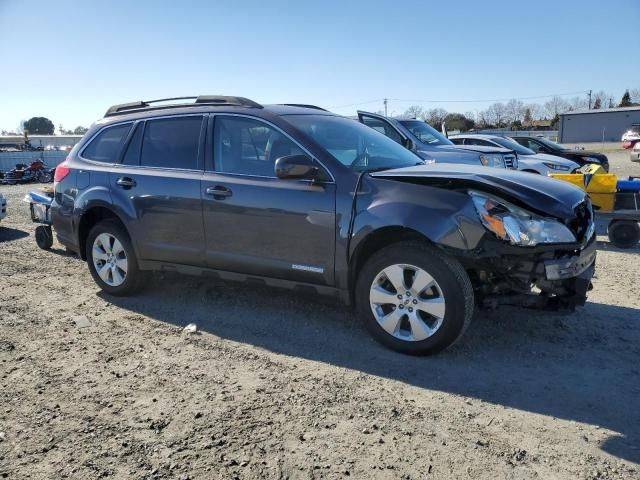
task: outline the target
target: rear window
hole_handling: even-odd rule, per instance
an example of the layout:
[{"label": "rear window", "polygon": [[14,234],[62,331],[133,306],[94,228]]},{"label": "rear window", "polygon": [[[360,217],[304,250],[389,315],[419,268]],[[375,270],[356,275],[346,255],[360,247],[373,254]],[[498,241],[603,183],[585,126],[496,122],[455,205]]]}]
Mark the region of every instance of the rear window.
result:
[{"label": "rear window", "polygon": [[108,163],[116,163],[123,143],[131,127],[131,123],[128,123],[106,128],[99,133],[89,144],[82,153],[82,157],[90,160]]},{"label": "rear window", "polygon": [[203,116],[187,116],[153,120],[146,121],[142,145],[140,164],[144,166],[167,168],[198,169],[198,149]]}]

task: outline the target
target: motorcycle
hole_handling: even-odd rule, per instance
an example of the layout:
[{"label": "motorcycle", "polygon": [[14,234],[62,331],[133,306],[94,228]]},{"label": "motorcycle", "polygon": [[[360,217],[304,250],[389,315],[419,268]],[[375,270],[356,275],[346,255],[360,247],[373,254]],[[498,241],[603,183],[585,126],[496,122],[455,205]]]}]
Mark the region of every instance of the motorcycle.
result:
[{"label": "motorcycle", "polygon": [[30,165],[22,164],[17,164],[15,168],[4,173],[4,178],[2,179],[2,183],[12,185],[20,183],[28,183],[36,181],[43,183],[49,183],[54,179],[55,168],[48,168],[44,162],[40,160],[33,160]]}]

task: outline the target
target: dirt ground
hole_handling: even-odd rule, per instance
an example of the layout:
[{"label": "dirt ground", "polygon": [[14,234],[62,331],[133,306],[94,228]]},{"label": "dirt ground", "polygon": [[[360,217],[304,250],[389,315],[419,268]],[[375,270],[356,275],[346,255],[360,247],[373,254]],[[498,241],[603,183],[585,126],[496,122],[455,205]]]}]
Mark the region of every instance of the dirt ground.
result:
[{"label": "dirt ground", "polygon": [[[494,479],[640,478],[640,247],[618,251],[600,236],[596,279],[587,306],[568,316],[506,308],[477,314],[462,343],[436,357],[416,358],[399,355],[375,344],[344,307],[278,291],[179,276],[156,277],[138,297],[119,299],[100,293],[82,260],[66,253],[58,243],[50,253],[37,249],[23,194],[38,186],[0,186],[9,201],[9,217],[0,223],[0,478],[21,479],[97,478],[146,479],[304,478],[444,479],[455,478]],[[626,152],[608,153],[615,172],[640,175],[640,165],[630,165]],[[202,333],[183,334],[183,326],[195,321]]]}]

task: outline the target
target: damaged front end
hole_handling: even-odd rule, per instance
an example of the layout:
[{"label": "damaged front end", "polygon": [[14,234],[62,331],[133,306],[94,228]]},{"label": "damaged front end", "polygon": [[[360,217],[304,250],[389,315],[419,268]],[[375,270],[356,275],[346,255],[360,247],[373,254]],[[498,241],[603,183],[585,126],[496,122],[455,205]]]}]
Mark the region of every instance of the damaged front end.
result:
[{"label": "damaged front end", "polygon": [[513,305],[532,308],[571,311],[585,303],[595,268],[596,250],[594,213],[588,196],[576,187],[541,176],[518,172],[490,172],[456,166],[445,169],[422,167],[399,169],[372,174],[373,178],[384,178],[404,185],[404,192],[393,191],[396,202],[404,202],[406,197],[416,196],[415,188],[421,188],[426,214],[422,222],[402,223],[421,233],[461,263],[471,279],[477,303],[481,306]]},{"label": "damaged front end", "polygon": [[[486,256],[480,260],[476,259],[472,262],[465,261],[476,295],[479,306],[487,308],[495,308],[501,305],[508,305],[557,311],[573,311],[575,307],[585,305],[587,294],[592,288],[591,280],[595,271],[596,249],[595,236],[590,242],[583,250],[557,250],[522,252],[516,255],[504,254],[497,256]],[[499,245],[495,245],[497,251],[502,250]],[[487,254],[493,247],[486,247]]]}]

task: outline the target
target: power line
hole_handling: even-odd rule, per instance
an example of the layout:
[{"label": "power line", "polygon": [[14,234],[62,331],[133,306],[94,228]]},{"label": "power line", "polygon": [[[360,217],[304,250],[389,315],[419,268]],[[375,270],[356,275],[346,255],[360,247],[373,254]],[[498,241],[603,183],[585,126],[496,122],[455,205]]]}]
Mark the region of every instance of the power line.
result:
[{"label": "power line", "polygon": [[463,100],[449,100],[417,99],[381,98],[363,102],[334,106],[328,108],[333,109],[344,108],[381,102],[390,101],[413,103],[472,103],[495,102],[499,102],[513,100],[528,100],[549,98],[557,96],[563,96],[576,95],[588,93],[586,90],[571,92],[535,96],[489,99]]}]

